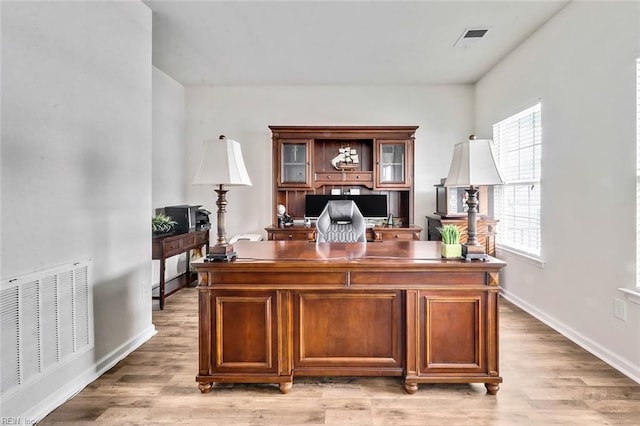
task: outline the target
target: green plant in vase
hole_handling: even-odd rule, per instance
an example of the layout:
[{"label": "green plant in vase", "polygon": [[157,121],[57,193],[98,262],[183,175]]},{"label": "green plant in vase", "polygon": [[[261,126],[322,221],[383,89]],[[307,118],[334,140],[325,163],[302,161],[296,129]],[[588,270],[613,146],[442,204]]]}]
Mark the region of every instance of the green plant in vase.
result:
[{"label": "green plant in vase", "polygon": [[164,234],[172,232],[174,227],[178,223],[171,218],[171,217],[166,215],[161,212],[152,218],[152,230],[154,235]]},{"label": "green plant in vase", "polygon": [[441,255],[445,258],[460,258],[462,255],[462,248],[460,241],[461,229],[456,225],[450,224],[446,224],[436,229],[440,232],[442,238],[441,249]]}]

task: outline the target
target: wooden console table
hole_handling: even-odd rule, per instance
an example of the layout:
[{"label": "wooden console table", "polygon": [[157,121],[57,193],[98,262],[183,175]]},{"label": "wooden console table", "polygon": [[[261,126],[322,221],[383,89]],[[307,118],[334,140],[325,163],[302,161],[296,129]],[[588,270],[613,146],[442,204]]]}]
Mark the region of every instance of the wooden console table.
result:
[{"label": "wooden console table", "polygon": [[198,248],[206,246],[206,253],[208,253],[209,241],[209,229],[205,229],[181,234],[162,237],[154,237],[152,241],[152,260],[160,260],[159,292],[159,296],[152,296],[152,300],[159,300],[159,306],[162,311],[164,304],[165,298],[189,284],[193,281],[189,265],[191,257],[187,254],[185,273],[182,274],[165,283],[165,262],[167,258],[187,252],[192,249]]},{"label": "wooden console table", "polygon": [[290,391],[295,376],[401,376],[407,393],[416,393],[419,383],[484,383],[489,394],[496,394],[503,379],[499,374],[498,333],[498,274],[506,263],[491,257],[485,262],[441,259],[439,242],[405,240],[376,243],[310,243],[306,241],[272,241],[255,242],[239,241],[234,244],[239,257],[233,262],[193,262],[198,274],[199,308],[199,369],[196,380],[202,393],[209,392],[215,382],[242,383],[277,383],[282,393]]}]

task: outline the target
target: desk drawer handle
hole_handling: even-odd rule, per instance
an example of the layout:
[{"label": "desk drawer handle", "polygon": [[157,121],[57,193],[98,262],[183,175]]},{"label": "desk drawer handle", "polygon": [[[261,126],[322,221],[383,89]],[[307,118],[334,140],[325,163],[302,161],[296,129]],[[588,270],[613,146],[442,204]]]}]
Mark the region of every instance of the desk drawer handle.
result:
[{"label": "desk drawer handle", "polygon": [[288,237],[289,239],[293,239],[293,234],[289,234]]},{"label": "desk drawer handle", "polygon": [[400,238],[400,235],[399,234],[395,234],[394,238]]}]

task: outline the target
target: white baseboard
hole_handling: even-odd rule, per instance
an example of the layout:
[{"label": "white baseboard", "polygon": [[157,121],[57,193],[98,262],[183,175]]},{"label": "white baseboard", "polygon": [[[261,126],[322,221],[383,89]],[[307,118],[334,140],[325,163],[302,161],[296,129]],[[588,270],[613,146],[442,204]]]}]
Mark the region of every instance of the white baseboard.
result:
[{"label": "white baseboard", "polygon": [[499,293],[507,300],[520,308],[537,319],[555,330],[587,351],[600,359],[631,379],[640,384],[640,366],[634,365],[627,360],[620,357],[606,348],[563,323],[559,322],[554,318],[539,310],[522,299],[509,292],[502,288]]},{"label": "white baseboard", "polygon": [[155,325],[151,324],[148,328],[120,346],[104,357],[71,381],[65,384],[56,392],[49,397],[41,401],[26,412],[15,418],[40,421],[48,414],[80,392],[88,385],[98,378],[139,347],[150,339],[156,334]]}]

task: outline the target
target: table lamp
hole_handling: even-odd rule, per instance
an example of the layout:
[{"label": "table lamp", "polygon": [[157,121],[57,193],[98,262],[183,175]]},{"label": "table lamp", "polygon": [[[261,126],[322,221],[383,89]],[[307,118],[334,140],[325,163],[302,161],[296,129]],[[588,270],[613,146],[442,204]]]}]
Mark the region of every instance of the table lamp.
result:
[{"label": "table lamp", "polygon": [[462,255],[467,260],[479,259],[486,260],[487,256],[484,245],[479,245],[477,239],[476,222],[478,210],[478,186],[487,186],[504,184],[493,154],[491,140],[476,140],[474,135],[471,135],[468,141],[456,144],[450,169],[444,185],[448,187],[464,187],[467,194],[468,236],[467,242],[462,247]]},{"label": "table lamp", "polygon": [[209,249],[207,260],[220,261],[229,261],[237,257],[232,244],[227,243],[225,225],[225,216],[227,203],[226,196],[228,186],[252,186],[244,163],[240,145],[237,141],[228,139],[222,134],[218,140],[204,140],[200,163],[193,181],[193,185],[218,185],[216,191],[218,195],[216,203],[217,207],[217,243]]}]

